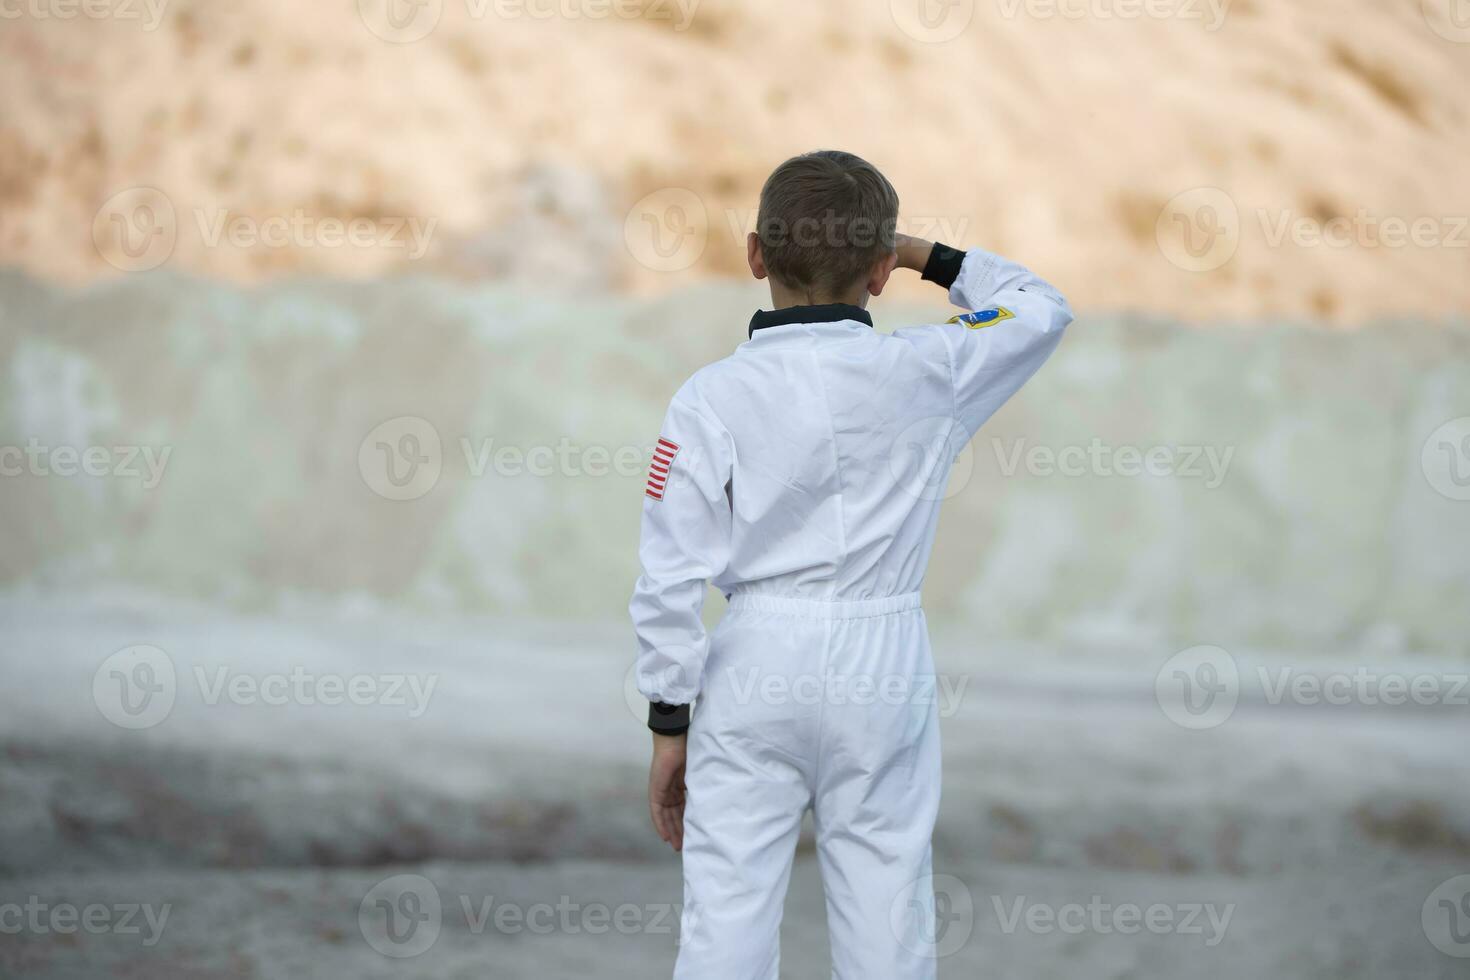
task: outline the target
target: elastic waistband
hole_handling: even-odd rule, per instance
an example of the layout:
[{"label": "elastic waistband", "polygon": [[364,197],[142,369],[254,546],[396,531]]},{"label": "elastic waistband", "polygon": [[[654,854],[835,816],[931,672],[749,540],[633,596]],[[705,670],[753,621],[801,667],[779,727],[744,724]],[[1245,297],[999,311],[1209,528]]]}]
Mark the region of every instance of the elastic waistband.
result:
[{"label": "elastic waistband", "polygon": [[736,591],[728,604],[731,611],[755,611],[785,614],[818,619],[852,619],[878,617],[919,609],[921,605],[920,592],[899,595],[855,600],[809,598]]}]

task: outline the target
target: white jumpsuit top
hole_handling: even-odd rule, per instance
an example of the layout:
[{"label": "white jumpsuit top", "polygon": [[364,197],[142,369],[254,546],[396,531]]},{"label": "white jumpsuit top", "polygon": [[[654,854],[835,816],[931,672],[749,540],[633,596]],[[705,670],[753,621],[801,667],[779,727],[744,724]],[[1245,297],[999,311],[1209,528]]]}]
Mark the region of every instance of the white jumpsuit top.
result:
[{"label": "white jumpsuit top", "polygon": [[[932,978],[936,936],[928,851],[939,795],[937,720],[933,700],[921,697],[934,672],[919,597],[950,465],[979,427],[1032,375],[1055,348],[1072,315],[1062,295],[1023,267],[980,249],[964,253],[937,245],[924,277],[948,286],[953,303],[970,312],[947,323],[877,333],[863,309],[850,306],[801,307],[756,315],[748,341],[679,388],[664,423],[644,499],[639,578],[630,608],[639,644],[637,687],[654,703],[697,706],[689,732],[684,858],[685,904],[677,977],[775,979],[781,903],[803,812],[812,808],[827,895],[835,977]],[[715,634],[707,636],[700,614],[708,582],[732,598]]]}]

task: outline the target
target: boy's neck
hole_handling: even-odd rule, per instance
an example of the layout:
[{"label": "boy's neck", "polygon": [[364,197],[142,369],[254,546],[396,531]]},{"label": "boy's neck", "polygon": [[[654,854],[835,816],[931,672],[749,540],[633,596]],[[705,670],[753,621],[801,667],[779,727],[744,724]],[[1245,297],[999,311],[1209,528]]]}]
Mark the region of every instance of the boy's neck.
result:
[{"label": "boy's neck", "polygon": [[843,304],[866,309],[869,294],[864,286],[859,286],[840,295],[788,287],[772,282],[770,286],[773,310],[777,310],[800,306]]}]

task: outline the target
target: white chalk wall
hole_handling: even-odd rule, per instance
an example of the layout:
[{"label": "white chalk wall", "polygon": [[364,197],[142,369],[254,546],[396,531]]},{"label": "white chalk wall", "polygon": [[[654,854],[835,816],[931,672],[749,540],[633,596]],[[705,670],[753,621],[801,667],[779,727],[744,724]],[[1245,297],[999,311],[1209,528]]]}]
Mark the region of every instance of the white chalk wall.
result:
[{"label": "white chalk wall", "polygon": [[[689,372],[737,345],[760,293],[744,286],[712,286],[658,299],[539,299],[505,288],[474,289],[423,280],[278,283],[256,291],[166,276],[138,277],[84,291],[49,288],[14,272],[0,275],[0,535],[0,582],[13,590],[71,594],[94,590],[141,590],[247,609],[386,604],[419,610],[594,619],[621,617],[633,576],[643,468],[668,397]],[[1095,645],[1213,644],[1466,656],[1470,622],[1470,499],[1470,415],[1470,333],[1465,324],[1387,323],[1352,332],[1277,324],[1192,326],[1122,315],[1081,319],[1051,364],[979,436],[957,466],[925,596],[932,616],[998,639],[1033,641],[1061,651]],[[939,313],[876,306],[880,329]],[[896,468],[923,447],[894,447]]]}]

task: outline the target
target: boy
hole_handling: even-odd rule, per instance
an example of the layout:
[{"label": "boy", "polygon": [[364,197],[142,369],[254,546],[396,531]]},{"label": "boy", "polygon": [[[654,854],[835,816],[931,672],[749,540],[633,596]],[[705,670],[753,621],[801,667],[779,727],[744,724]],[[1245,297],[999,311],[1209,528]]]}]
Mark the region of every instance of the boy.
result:
[{"label": "boy", "polygon": [[[654,747],[649,793],[654,828],[683,856],[685,899],[676,980],[776,980],[781,911],[803,813],[811,808],[827,902],[834,977],[844,980],[916,980],[935,976],[930,844],[940,793],[939,746],[931,654],[919,597],[945,481],[957,452],[1053,351],[1072,315],[1062,295],[1020,266],[979,249],[967,253],[897,234],[898,196],[877,168],[848,153],[825,151],[793,158],[774,171],[762,191],[757,229],[747,241],[751,272],[770,283],[774,311],[757,313],[736,353],[697,372],[675,395],[655,451],[643,507],[640,577],[630,607],[639,642],[638,687],[649,700]],[[876,333],[865,307],[898,267],[920,272],[969,312],[945,324]],[[708,637],[699,616],[708,582],[730,598],[726,615]]]}]

